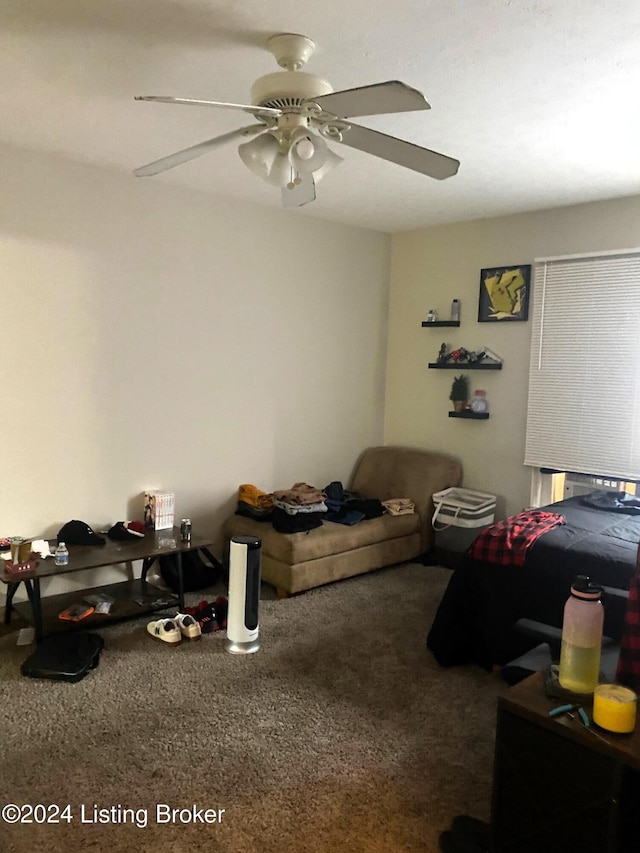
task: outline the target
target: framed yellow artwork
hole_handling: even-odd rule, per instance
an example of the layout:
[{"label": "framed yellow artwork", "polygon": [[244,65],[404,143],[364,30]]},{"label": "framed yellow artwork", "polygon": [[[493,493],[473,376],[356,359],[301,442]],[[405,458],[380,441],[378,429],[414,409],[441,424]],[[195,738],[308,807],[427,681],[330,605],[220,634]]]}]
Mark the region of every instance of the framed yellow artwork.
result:
[{"label": "framed yellow artwork", "polygon": [[494,268],[481,269],[478,317],[478,322],[495,322],[526,321],[528,317],[531,265],[516,265]]}]

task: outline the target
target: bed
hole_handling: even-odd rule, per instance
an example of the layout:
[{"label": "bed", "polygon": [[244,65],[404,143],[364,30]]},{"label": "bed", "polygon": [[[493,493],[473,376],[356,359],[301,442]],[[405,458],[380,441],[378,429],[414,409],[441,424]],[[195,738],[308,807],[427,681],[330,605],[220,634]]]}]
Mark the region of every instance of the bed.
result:
[{"label": "bed", "polygon": [[[495,666],[503,666],[534,647],[540,640],[523,634],[515,624],[521,619],[534,620],[556,628],[562,628],[563,609],[572,582],[578,574],[587,575],[594,581],[613,590],[627,590],[636,569],[636,559],[640,537],[640,500],[627,495],[615,505],[613,496],[625,493],[604,493],[599,491],[544,506],[538,510],[561,515],[563,522],[539,536],[526,550],[523,566],[501,565],[473,558],[468,550],[460,566],[453,573],[428,634],[427,647],[442,666],[478,664],[489,670]],[[609,593],[609,608],[605,594],[605,634],[617,639],[623,632],[624,606],[620,606],[620,597]]]}]

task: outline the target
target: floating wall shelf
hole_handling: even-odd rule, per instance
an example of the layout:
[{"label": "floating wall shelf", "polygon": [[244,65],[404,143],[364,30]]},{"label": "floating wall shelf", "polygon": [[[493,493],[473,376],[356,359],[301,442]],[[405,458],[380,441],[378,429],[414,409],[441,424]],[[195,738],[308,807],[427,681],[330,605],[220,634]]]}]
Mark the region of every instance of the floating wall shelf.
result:
[{"label": "floating wall shelf", "polygon": [[429,369],[446,369],[462,371],[469,370],[501,370],[503,366],[501,362],[486,362],[471,363],[449,362],[441,363],[437,362],[428,364]]},{"label": "floating wall shelf", "polygon": [[481,413],[477,413],[469,410],[465,410],[461,412],[454,412],[450,411],[447,415],[451,418],[474,419],[488,419],[490,415],[488,412]]},{"label": "floating wall shelf", "polygon": [[428,328],[437,327],[460,327],[460,320],[442,320],[440,321],[422,321],[422,327]]}]

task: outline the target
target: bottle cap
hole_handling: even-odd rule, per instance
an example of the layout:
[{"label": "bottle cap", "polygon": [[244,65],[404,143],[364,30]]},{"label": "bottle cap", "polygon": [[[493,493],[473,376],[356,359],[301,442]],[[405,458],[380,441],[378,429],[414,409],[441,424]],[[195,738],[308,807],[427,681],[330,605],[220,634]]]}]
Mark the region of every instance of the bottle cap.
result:
[{"label": "bottle cap", "polygon": [[599,585],[590,581],[588,577],[582,576],[578,576],[571,587],[571,595],[577,598],[585,600],[599,600],[604,592],[603,588]]}]

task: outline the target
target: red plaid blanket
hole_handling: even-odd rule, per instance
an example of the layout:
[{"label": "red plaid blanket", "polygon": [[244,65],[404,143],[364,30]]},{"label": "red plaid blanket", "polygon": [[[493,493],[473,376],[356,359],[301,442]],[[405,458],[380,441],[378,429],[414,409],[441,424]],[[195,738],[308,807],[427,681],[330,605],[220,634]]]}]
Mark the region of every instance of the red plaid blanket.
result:
[{"label": "red plaid blanket", "polygon": [[616,681],[640,693],[640,542],[637,557],[637,569],[631,581],[625,617],[625,631],[622,639],[616,674]]},{"label": "red plaid blanket", "polygon": [[469,549],[469,556],[480,561],[501,565],[523,566],[527,549],[534,543],[539,536],[565,522],[564,515],[542,511],[531,510],[508,518],[490,526],[480,533]]}]

